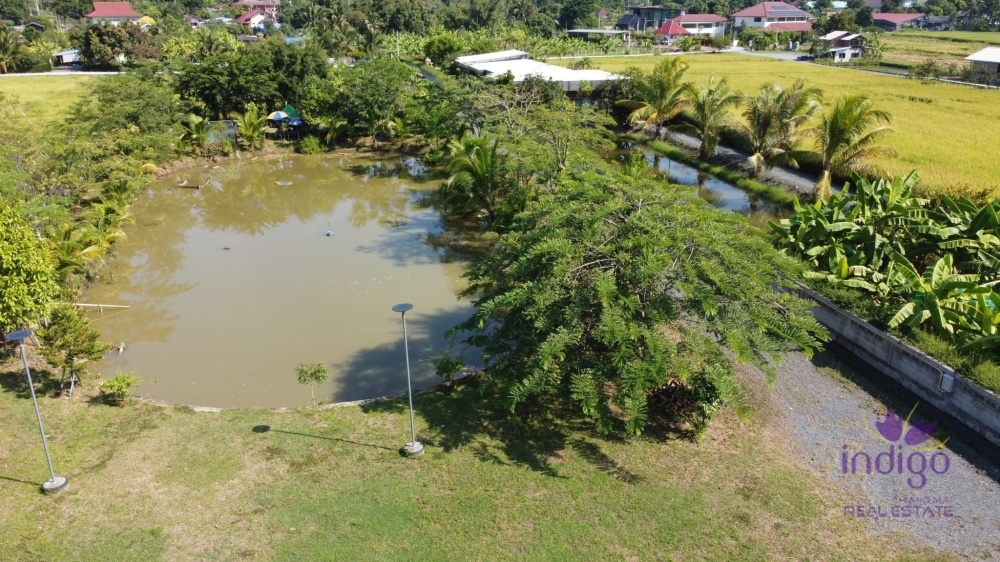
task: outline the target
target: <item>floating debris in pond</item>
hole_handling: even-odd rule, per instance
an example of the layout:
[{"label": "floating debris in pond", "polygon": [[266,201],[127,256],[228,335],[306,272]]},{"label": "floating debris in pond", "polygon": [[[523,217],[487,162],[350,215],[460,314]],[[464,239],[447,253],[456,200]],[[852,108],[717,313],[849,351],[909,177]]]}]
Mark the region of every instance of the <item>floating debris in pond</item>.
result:
[{"label": "floating debris in pond", "polygon": [[332,236],[332,231],[327,231],[325,235],[328,237]]},{"label": "floating debris in pond", "polygon": [[287,186],[292,184],[292,182],[288,180],[281,180],[275,182],[276,184],[284,186]]}]

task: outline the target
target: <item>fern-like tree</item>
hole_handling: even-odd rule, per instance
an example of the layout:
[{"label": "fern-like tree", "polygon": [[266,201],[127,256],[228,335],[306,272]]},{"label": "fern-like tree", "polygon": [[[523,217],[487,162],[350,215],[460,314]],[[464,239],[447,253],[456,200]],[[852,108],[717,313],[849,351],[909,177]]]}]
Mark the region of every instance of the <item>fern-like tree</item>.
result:
[{"label": "fern-like tree", "polygon": [[833,174],[848,176],[853,173],[863,176],[879,176],[885,173],[873,161],[879,158],[896,155],[896,151],[892,147],[880,144],[890,132],[889,124],[891,117],[889,113],[875,108],[871,98],[859,95],[848,95],[838,99],[833,106],[823,117],[819,125],[812,130],[823,171],[814,188],[813,194],[817,200],[828,200],[831,192]]},{"label": "fern-like tree", "polygon": [[817,87],[807,85],[803,79],[799,79],[787,90],[777,83],[770,83],[763,86],[755,97],[745,99],[745,108],[743,113],[746,123],[733,127],[739,147],[752,155],[748,159],[753,177],[759,177],[764,170],[780,165],[798,166],[798,159],[808,151],[800,145],[807,136],[804,124],[821,110],[820,101],[823,93]]},{"label": "fern-like tree", "polygon": [[241,139],[246,145],[248,149],[263,148],[265,135],[265,131],[267,126],[267,116],[258,107],[255,103],[251,102],[247,104],[243,113],[235,113],[233,116],[237,127],[237,131]]},{"label": "fern-like tree", "polygon": [[469,272],[470,285],[465,294],[474,300],[475,314],[453,331],[469,334],[464,341],[483,350],[488,384],[496,385],[511,410],[531,404],[556,411],[567,397],[603,431],[613,430],[619,419],[628,433],[638,434],[647,426],[649,391],[673,379],[700,389],[706,417],[720,400],[738,404],[741,396],[729,358],[751,362],[773,375],[775,361],[785,349],[798,348],[809,354],[826,336],[803,300],[773,287],[789,285],[781,274],[796,266],[772,248],[762,233],[749,226],[742,217],[716,210],[687,190],[668,190],[635,168],[626,174],[584,172],[560,175],[558,189],[544,193],[513,221],[490,255],[474,263]]},{"label": "fern-like tree", "polygon": [[100,360],[109,349],[109,345],[101,342],[99,333],[90,324],[89,320],[80,313],[72,304],[60,304],[55,307],[49,317],[48,325],[38,330],[38,335],[43,345],[41,354],[51,366],[61,370],[60,390],[68,373],[71,383],[70,396],[78,374],[84,371],[83,366],[86,362]]},{"label": "fern-like tree", "polygon": [[698,88],[689,84],[685,89],[689,102],[689,106],[681,115],[681,130],[691,133],[700,138],[699,156],[704,160],[714,155],[722,129],[731,124],[732,118],[729,109],[739,104],[742,98],[740,93],[732,89],[725,78],[715,84],[713,76],[705,87]]},{"label": "fern-like tree", "polygon": [[639,78],[636,85],[641,98],[632,100],[620,100],[615,103],[628,108],[631,112],[628,116],[628,121],[643,128],[656,125],[659,136],[662,126],[679,115],[687,103],[684,90],[690,83],[682,81],[689,65],[680,57],[667,57],[658,63],[649,76]]},{"label": "fern-like tree", "polygon": [[330,375],[327,366],[323,363],[313,363],[311,364],[300,364],[296,369],[297,378],[299,383],[305,385],[310,385],[310,389],[312,401],[312,405],[315,406],[316,402],[314,389],[316,384],[322,383],[328,380]]}]

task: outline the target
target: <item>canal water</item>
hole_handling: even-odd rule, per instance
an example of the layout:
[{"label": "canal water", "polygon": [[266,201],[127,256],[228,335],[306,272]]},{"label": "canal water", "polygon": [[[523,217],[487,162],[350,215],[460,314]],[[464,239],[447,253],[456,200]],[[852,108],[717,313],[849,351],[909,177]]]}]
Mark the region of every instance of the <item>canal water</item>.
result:
[{"label": "canal water", "polygon": [[[463,286],[462,236],[451,236],[438,212],[422,202],[437,185],[413,159],[371,162],[348,158],[296,156],[199,168],[168,175],[139,197],[133,210],[138,222],[128,226],[109,279],[96,283],[87,293],[86,302],[131,306],[90,313],[105,341],[124,344],[124,352],[113,351],[96,370],[109,377],[118,369],[135,372],[143,381],[139,396],[172,403],[219,407],[272,407],[309,405],[310,388],[299,385],[294,371],[298,364],[322,362],[330,368],[331,380],[317,388],[317,399],[326,402],[349,401],[406,391],[402,317],[390,308],[405,301],[415,306],[406,316],[414,387],[424,387],[440,381],[427,361],[449,347],[441,334],[473,313],[471,305],[456,296]],[[474,364],[474,352],[465,359]]]}]

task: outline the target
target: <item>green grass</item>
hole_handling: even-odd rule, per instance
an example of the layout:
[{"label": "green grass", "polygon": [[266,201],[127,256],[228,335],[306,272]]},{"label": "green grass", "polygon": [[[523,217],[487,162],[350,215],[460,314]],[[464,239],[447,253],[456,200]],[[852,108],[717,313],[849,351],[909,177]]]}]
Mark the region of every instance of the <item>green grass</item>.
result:
[{"label": "green grass", "polygon": [[670,437],[669,431],[630,441],[597,438],[586,426],[521,420],[489,408],[474,381],[416,398],[418,438],[427,445],[427,453],[415,459],[401,458],[397,449],[408,439],[406,405],[402,400],[324,410],[194,412],[139,403],[117,408],[89,402],[85,393],[72,399],[41,398],[56,470],[70,478],[70,488],[52,497],[40,495],[38,486],[47,476],[31,405],[13,362],[0,377],[0,495],[0,559],[7,560],[639,560],[950,560],[955,558],[911,550],[893,535],[872,536],[864,521],[842,517],[837,506],[842,490],[808,470],[763,413],[753,427],[723,415],[700,444]]},{"label": "green grass", "polygon": [[[966,193],[980,198],[1000,196],[996,175],[996,147],[1000,145],[1000,127],[995,126],[999,92],[936,82],[927,82],[855,70],[737,55],[719,54],[686,57],[690,67],[686,78],[700,85],[706,83],[710,77],[727,78],[734,88],[753,94],[765,83],[776,80],[788,86],[800,76],[824,90],[828,104],[836,97],[850,93],[867,95],[875,101],[876,107],[892,113],[894,133],[886,140],[898,150],[898,156],[880,162],[892,174],[904,174],[919,168],[924,193]],[[615,58],[593,59],[595,66],[612,71],[621,71],[630,66],[636,66],[648,71],[661,59],[657,57]],[[565,65],[571,61],[557,61]]]},{"label": "green grass", "polygon": [[0,78],[0,93],[10,97],[17,98],[26,117],[35,127],[64,119],[69,116],[69,110],[86,91],[85,85],[96,79],[96,76],[71,75],[21,76],[9,75]]}]

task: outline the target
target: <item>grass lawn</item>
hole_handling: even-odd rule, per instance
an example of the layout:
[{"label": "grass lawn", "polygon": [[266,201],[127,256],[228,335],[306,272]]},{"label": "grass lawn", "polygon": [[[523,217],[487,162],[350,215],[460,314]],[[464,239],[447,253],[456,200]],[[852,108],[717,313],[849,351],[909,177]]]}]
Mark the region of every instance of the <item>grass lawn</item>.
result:
[{"label": "grass lawn", "polygon": [[134,403],[120,409],[91,402],[85,393],[72,399],[42,398],[41,405],[57,473],[70,477],[70,488],[52,497],[40,494],[39,483],[48,478],[31,404],[15,362],[0,371],[0,460],[0,559],[5,560],[599,560],[954,560],[950,557],[909,549],[898,535],[871,536],[865,521],[841,516],[834,486],[812,474],[788,449],[788,441],[762,410],[753,426],[722,416],[700,444],[681,439],[664,428],[646,438],[627,441],[598,438],[585,427],[518,420],[487,407],[475,380],[416,399],[418,437],[428,450],[418,459],[402,459],[397,450],[410,437],[404,400],[322,410],[193,412],[185,408]]},{"label": "grass lawn", "polygon": [[0,94],[15,97],[21,102],[21,108],[32,123],[36,126],[63,119],[68,116],[68,111],[85,91],[85,85],[98,77],[94,76],[74,75],[19,76],[10,75],[0,77]]},{"label": "grass lawn", "polygon": [[1000,33],[950,32],[900,32],[882,34],[885,45],[885,61],[910,65],[925,62],[929,59],[945,64],[952,63],[967,64],[964,58],[990,45],[1000,45]]},{"label": "grass lawn", "polygon": [[[691,67],[685,77],[699,85],[707,83],[709,77],[727,78],[732,86],[747,93],[755,93],[765,82],[778,81],[788,86],[800,76],[823,89],[828,100],[849,93],[866,94],[876,102],[876,107],[892,113],[894,133],[886,141],[897,149],[898,156],[884,160],[883,165],[893,174],[904,174],[919,168],[923,188],[931,192],[960,192],[969,188],[1000,197],[1000,189],[996,177],[997,148],[1000,144],[1000,119],[996,109],[1000,101],[1000,92],[935,82],[926,82],[855,70],[740,55],[710,54],[686,57]],[[648,71],[659,61],[660,57],[592,58],[594,66],[612,71],[621,71],[631,65]],[[569,65],[572,60],[562,60],[555,63]]]}]

